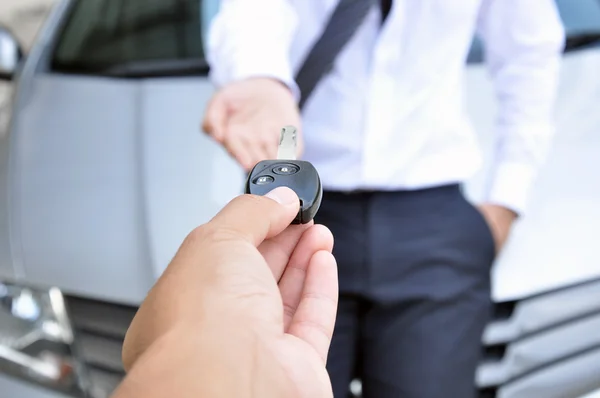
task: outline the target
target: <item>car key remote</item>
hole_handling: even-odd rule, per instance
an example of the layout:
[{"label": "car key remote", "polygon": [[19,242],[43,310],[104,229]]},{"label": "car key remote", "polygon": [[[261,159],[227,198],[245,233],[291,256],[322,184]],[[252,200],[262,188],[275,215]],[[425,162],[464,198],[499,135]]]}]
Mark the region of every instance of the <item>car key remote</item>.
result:
[{"label": "car key remote", "polygon": [[291,188],[298,196],[300,200],[300,209],[292,224],[305,224],[311,221],[317,213],[321,203],[323,192],[320,178],[314,166],[309,162],[296,160],[296,128],[292,126],[285,126],[281,132],[277,160],[265,160],[256,164],[250,173],[246,182],[245,193],[260,195],[264,195],[277,187],[284,186]]}]

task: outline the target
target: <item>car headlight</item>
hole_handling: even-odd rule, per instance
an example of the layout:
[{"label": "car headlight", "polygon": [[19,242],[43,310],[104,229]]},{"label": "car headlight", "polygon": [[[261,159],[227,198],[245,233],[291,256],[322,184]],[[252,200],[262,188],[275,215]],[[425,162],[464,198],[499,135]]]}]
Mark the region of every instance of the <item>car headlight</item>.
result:
[{"label": "car headlight", "polygon": [[73,354],[73,334],[61,292],[57,289],[42,290],[8,284],[0,283],[0,371],[19,377],[68,394],[81,396],[84,389],[80,368]]}]

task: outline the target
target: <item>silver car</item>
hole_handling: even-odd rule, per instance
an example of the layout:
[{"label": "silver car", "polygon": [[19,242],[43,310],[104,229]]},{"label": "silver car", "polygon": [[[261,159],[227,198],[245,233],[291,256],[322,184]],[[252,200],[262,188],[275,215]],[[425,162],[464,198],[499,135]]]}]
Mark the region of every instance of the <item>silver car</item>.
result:
[{"label": "silver car", "polygon": [[[187,232],[208,219],[243,188],[245,174],[222,149],[199,131],[201,116],[212,91],[203,50],[208,25],[218,8],[218,0],[59,0],[38,35],[35,45],[25,57],[9,31],[0,28],[0,79],[13,81],[10,125],[0,128],[0,397],[107,397],[123,377],[120,349],[124,334],[141,300],[171,258]],[[475,380],[484,398],[579,398],[600,388],[600,254],[597,229],[600,221],[600,3],[596,0],[557,0],[568,34],[557,112],[558,131],[552,152],[534,187],[529,213],[519,224],[494,269],[495,316],[483,338],[485,356]],[[467,107],[486,153],[490,156],[495,108],[494,95],[483,61],[482,45],[475,40],[469,58],[466,79]],[[469,196],[477,201],[489,171],[487,166],[465,186]]]}]

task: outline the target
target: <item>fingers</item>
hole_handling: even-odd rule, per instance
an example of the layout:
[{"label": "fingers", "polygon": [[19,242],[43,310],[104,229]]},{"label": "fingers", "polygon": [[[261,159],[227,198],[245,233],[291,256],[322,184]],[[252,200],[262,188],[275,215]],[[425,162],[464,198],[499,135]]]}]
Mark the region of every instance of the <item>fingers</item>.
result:
[{"label": "fingers", "polygon": [[[264,136],[270,136],[275,137],[278,130],[271,127],[270,129],[262,129],[252,124],[243,124],[235,122],[228,126],[228,134],[224,143],[228,150],[234,157],[246,170],[250,170],[254,165],[260,161],[274,157],[264,150],[261,144],[261,140],[265,139]],[[278,142],[274,141],[271,146],[276,148]],[[275,134],[264,134],[271,131]],[[242,118],[246,120],[249,118]]]},{"label": "fingers", "polygon": [[209,223],[204,226],[206,232],[212,232],[213,236],[216,235],[221,239],[243,240],[257,246],[265,240],[280,234],[285,228],[289,226],[299,211],[299,200],[296,194],[288,187],[278,187],[263,197],[254,195],[242,195],[235,198],[212,219]]},{"label": "fingers", "polygon": [[300,302],[287,332],[303,340],[313,347],[322,359],[325,364],[334,328],[337,308],[338,294],[337,266],[333,255],[327,251],[319,251],[313,255],[307,269],[306,279]]},{"label": "fingers", "polygon": [[[230,122],[227,127],[227,133],[223,143],[229,152],[246,170],[250,170],[257,163],[263,160],[276,158],[279,128],[275,125],[268,125],[264,126],[260,124],[235,122]],[[249,116],[239,117],[244,121],[250,120]]]},{"label": "fingers", "polygon": [[291,256],[279,281],[279,288],[282,298],[284,310],[284,330],[287,330],[300,303],[303,290],[305,284],[308,266],[314,254],[320,251],[324,251],[331,252],[333,248],[333,237],[330,231],[325,227],[321,225],[316,225],[304,232]]},{"label": "fingers", "polygon": [[202,129],[209,135],[213,137],[218,143],[223,143],[226,135],[226,129],[228,113],[227,106],[227,102],[217,93],[211,100],[207,106],[207,107],[202,125]]},{"label": "fingers", "polygon": [[[218,100],[215,105],[209,106],[203,126],[203,129],[217,141],[222,144],[231,156],[247,171],[251,170],[254,165],[262,160],[275,158],[277,150],[277,134],[265,134],[268,132],[278,132],[277,128],[269,127],[253,131],[251,126],[238,124],[229,120],[225,107],[220,105]],[[258,135],[256,131],[261,132],[266,132]]]},{"label": "fingers", "polygon": [[241,140],[237,139],[233,139],[229,137],[225,137],[224,146],[228,152],[242,167],[242,168],[248,172],[252,169],[257,162],[254,160],[258,157],[249,150],[251,148],[246,143]]},{"label": "fingers", "polygon": [[[313,225],[312,220],[310,223],[302,225],[291,225],[280,234],[268,240],[266,240],[257,248],[266,261],[273,274],[275,280],[279,281],[290,260],[291,256],[306,230]],[[305,259],[307,264],[309,259]]]},{"label": "fingers", "polygon": [[228,102],[225,94],[221,93],[217,93],[211,100],[207,106],[204,119],[202,125],[202,129],[216,141],[224,146],[228,152],[244,169],[248,171],[257,163],[256,159],[260,157],[253,148],[251,144],[247,142],[247,131],[248,127],[231,124],[229,119]]}]

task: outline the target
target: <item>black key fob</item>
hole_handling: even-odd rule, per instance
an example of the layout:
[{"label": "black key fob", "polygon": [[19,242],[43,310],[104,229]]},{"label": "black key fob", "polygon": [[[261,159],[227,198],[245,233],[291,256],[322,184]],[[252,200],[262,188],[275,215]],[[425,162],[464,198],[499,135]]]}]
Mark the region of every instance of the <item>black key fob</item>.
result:
[{"label": "black key fob", "polygon": [[266,160],[260,162],[254,166],[248,177],[245,188],[245,193],[259,195],[264,195],[277,187],[284,186],[291,188],[298,196],[300,200],[300,209],[295,219],[291,224],[305,224],[313,220],[320,206],[323,194],[320,178],[315,168],[310,162],[297,160]]}]

